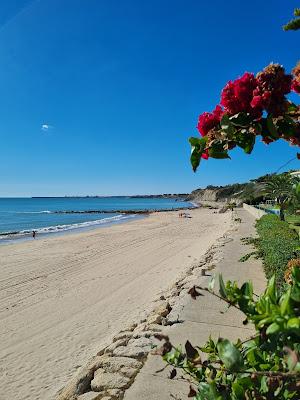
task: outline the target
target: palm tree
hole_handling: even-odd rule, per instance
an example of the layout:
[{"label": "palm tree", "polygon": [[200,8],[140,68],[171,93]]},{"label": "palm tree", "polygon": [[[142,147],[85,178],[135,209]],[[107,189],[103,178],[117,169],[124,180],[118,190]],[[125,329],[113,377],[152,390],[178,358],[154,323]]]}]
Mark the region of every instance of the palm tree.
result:
[{"label": "palm tree", "polygon": [[299,180],[288,173],[283,173],[285,174],[275,175],[266,181],[264,189],[264,192],[266,196],[274,200],[278,204],[280,211],[280,219],[284,221],[284,210],[289,204],[294,203],[299,201]]}]

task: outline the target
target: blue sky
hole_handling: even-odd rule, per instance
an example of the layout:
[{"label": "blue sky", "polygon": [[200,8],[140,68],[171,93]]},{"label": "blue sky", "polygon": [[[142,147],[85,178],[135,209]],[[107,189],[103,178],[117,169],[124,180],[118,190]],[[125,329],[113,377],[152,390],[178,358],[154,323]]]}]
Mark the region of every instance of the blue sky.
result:
[{"label": "blue sky", "polygon": [[[299,47],[300,32],[282,32],[281,26],[291,18],[293,10],[300,1],[254,0],[247,2],[236,0],[223,1],[159,0],[146,1],[134,0],[41,0],[37,1],[3,0],[0,6],[0,196],[63,195],[93,194],[106,195],[145,193],[189,192],[193,189],[211,184],[218,185],[246,180],[275,170],[295,155],[297,150],[284,143],[273,144],[267,147],[259,142],[250,158],[239,151],[232,152],[232,160],[203,162],[198,172],[194,175],[189,164],[189,136],[198,134],[196,128],[198,115],[213,108],[219,101],[221,89],[229,79],[233,79],[246,71],[256,72],[272,61],[282,63],[289,71],[300,58]],[[300,168],[299,162],[290,163],[290,168]]]}]

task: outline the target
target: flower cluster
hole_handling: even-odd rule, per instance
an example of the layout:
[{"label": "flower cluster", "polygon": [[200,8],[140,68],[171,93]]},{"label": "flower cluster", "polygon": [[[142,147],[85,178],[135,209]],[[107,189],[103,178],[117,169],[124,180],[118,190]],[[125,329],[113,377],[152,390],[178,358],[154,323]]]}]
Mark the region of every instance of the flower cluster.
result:
[{"label": "flower cluster", "polygon": [[220,121],[223,114],[223,110],[222,109],[218,104],[213,112],[205,112],[199,116],[199,119],[197,127],[199,131],[199,132],[202,136],[206,136],[210,131],[217,127]]},{"label": "flower cluster", "polygon": [[281,138],[293,145],[300,146],[300,107],[290,102],[286,96],[293,90],[300,95],[300,61],[293,70],[292,75],[286,74],[284,69],[281,65],[271,63],[255,76],[253,73],[247,72],[236,80],[229,81],[222,90],[220,104],[211,112],[205,112],[199,116],[197,127],[202,139],[191,138],[192,151],[191,160],[194,171],[198,166],[201,158],[229,158],[228,151],[237,146],[243,149],[247,154],[251,153],[255,143],[256,136],[261,135],[263,143],[269,144]]},{"label": "flower cluster", "polygon": [[291,92],[292,76],[285,74],[284,68],[278,64],[271,64],[262,70],[264,71],[258,73],[256,77],[257,82],[257,86],[253,92],[253,98],[251,102],[252,107],[260,108],[261,110],[265,110],[274,116],[281,115],[285,111],[287,102],[285,95]]},{"label": "flower cluster", "polygon": [[225,112],[232,115],[242,112],[250,113],[252,115],[258,118],[261,114],[261,110],[259,108],[251,106],[251,102],[253,98],[253,93],[257,86],[257,81],[253,74],[246,72],[242,77],[237,79],[234,81],[229,81],[226,85],[222,91],[221,96],[221,105],[224,106]]},{"label": "flower cluster", "polygon": [[293,68],[292,74],[293,72],[292,90],[299,94],[300,94],[300,60],[294,69]]}]

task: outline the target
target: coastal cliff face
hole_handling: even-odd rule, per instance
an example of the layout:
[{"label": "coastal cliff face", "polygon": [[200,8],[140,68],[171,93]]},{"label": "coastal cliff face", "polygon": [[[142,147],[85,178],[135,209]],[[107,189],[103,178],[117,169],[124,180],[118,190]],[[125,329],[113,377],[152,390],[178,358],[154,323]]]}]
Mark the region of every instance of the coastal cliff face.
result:
[{"label": "coastal cliff face", "polygon": [[214,205],[221,206],[225,204],[231,202],[235,202],[238,206],[244,202],[251,203],[261,199],[263,195],[262,190],[262,185],[258,182],[253,182],[245,183],[239,184],[239,183],[230,185],[222,186],[208,186],[205,188],[192,191],[190,195],[185,200],[190,201],[200,204]]}]

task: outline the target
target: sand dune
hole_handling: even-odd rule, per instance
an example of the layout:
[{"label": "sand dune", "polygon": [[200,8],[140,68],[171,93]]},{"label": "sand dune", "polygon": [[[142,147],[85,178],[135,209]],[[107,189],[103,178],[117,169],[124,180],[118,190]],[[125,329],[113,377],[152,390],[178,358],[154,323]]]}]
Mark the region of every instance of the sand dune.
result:
[{"label": "sand dune", "polygon": [[1,246],[0,251],[0,395],[1,400],[37,399],[41,400],[54,399],[57,392],[80,366],[117,332],[134,321],[142,318],[154,305],[153,301],[181,275],[230,227],[230,214],[213,214],[211,210],[200,209],[191,211],[192,219],[182,219],[174,212],[153,214],[145,219],[85,232],[68,234],[58,237],[47,237],[33,241]]}]

